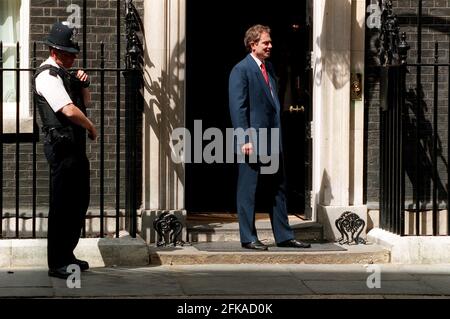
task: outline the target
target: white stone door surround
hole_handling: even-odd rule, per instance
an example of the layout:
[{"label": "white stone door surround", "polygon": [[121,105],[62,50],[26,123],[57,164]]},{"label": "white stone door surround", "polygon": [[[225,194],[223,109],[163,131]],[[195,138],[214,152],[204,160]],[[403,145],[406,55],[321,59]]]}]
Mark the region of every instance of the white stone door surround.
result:
[{"label": "white stone door surround", "polygon": [[364,50],[365,0],[315,0],[313,10],[314,14],[313,23],[313,57],[312,61],[314,70],[313,89],[313,105],[314,109],[313,130],[313,217],[324,225],[325,236],[329,239],[336,239],[339,235],[334,225],[335,220],[345,211],[352,211],[367,221],[367,209],[363,202],[363,182],[364,172],[363,168],[364,152],[364,101],[352,101],[350,97],[350,81],[352,73],[364,74]]}]

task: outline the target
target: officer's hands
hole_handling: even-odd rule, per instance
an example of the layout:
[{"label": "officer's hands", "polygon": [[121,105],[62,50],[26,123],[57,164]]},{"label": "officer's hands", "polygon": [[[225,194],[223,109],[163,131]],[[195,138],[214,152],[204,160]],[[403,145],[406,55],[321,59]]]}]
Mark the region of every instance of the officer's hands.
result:
[{"label": "officer's hands", "polygon": [[92,125],[90,129],[88,129],[88,135],[89,139],[93,140],[94,142],[97,139],[98,135],[96,128]]},{"label": "officer's hands", "polygon": [[79,80],[83,82],[87,82],[89,78],[87,74],[88,73],[86,73],[82,70],[78,70],[76,76]]}]

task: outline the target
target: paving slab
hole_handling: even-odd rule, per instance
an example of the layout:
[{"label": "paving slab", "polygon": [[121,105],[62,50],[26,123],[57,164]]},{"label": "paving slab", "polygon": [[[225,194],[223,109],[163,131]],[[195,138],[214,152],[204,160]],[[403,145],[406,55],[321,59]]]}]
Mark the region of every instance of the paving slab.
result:
[{"label": "paving slab", "polygon": [[0,298],[23,298],[27,297],[30,298],[49,298],[54,297],[54,289],[50,287],[49,288],[45,287],[22,287],[18,288],[14,287],[12,288],[0,288]]},{"label": "paving slab", "polygon": [[53,283],[55,290],[55,296],[68,297],[140,297],[183,295],[183,292],[178,282],[170,272],[148,272],[133,271],[133,269],[110,269],[95,269],[82,273],[81,280],[81,288],[68,288],[65,280],[53,278]]},{"label": "paving slab", "polygon": [[427,285],[420,281],[381,281],[381,288],[374,288],[370,289],[367,285],[365,280],[352,281],[348,280],[344,281],[320,281],[316,280],[314,281],[304,281],[305,285],[315,293],[320,294],[341,294],[364,295],[370,294],[381,295],[397,294],[410,295],[440,295],[439,291]]},{"label": "paving slab", "polygon": [[297,277],[302,280],[334,281],[346,280],[353,281],[365,281],[370,275],[374,273],[375,269],[380,269],[380,279],[388,281],[413,281],[418,279],[411,274],[404,272],[393,272],[387,267],[382,268],[385,265],[303,265],[299,267],[295,265],[288,265],[288,270]]},{"label": "paving slab", "polygon": [[201,276],[179,276],[178,279],[180,284],[187,295],[270,295],[281,295],[290,294],[299,295],[313,293],[301,281],[295,280],[290,276],[279,276],[275,279],[272,277],[266,277],[261,273],[259,277],[253,276],[237,276],[233,277],[227,276],[216,276],[205,278]]},{"label": "paving slab", "polygon": [[211,276],[230,277],[260,277],[262,276],[267,277],[290,276],[289,270],[283,265],[256,265],[252,264],[240,265],[232,265],[227,264],[223,265],[202,265],[201,267],[194,265],[182,265],[168,266],[171,272],[179,276],[192,277],[207,277]]},{"label": "paving slab", "polygon": [[6,269],[2,269],[0,272],[0,288],[9,288],[32,287],[51,287],[51,282],[47,273],[47,269],[36,269],[30,270],[20,269],[16,270]]},{"label": "paving slab", "polygon": [[440,293],[444,295],[450,295],[450,276],[448,277],[444,277],[441,275],[428,275],[424,274],[420,276],[420,280]]},{"label": "paving slab", "polygon": [[450,299],[450,296],[436,296],[418,295],[386,295],[382,297],[385,299],[417,299],[421,300],[426,299]]},{"label": "paving slab", "polygon": [[[243,298],[292,299],[299,298],[316,299],[320,298],[335,299],[369,298],[418,297],[450,297],[450,277],[447,272],[449,265],[438,265],[431,267],[409,265],[405,268],[401,265],[371,265],[343,264],[329,265],[267,264],[263,265],[249,264],[236,264],[192,265],[129,267],[106,267],[93,268],[81,274],[81,288],[68,288],[66,280],[48,277],[46,268],[12,268],[0,269],[0,298],[15,298],[29,297],[46,298],[183,298],[202,299]],[[367,285],[367,278],[372,274],[366,271],[368,266],[377,266],[381,268],[380,279],[381,287],[370,289]]]}]

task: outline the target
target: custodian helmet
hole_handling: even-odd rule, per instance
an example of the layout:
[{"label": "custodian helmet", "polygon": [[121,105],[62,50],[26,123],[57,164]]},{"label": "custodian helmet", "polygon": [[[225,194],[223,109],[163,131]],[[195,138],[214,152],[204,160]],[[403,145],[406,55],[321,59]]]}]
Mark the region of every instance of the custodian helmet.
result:
[{"label": "custodian helmet", "polygon": [[75,33],[75,29],[70,27],[66,24],[62,22],[57,22],[53,24],[53,25],[48,37],[45,38],[44,43],[51,47],[67,52],[77,54],[80,50],[77,42],[74,42],[73,39]]}]

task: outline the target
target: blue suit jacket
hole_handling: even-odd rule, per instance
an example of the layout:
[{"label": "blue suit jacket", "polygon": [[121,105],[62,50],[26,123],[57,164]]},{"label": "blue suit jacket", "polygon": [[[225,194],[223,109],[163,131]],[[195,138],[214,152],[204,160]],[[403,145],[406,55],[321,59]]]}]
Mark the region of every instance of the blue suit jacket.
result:
[{"label": "blue suit jacket", "polygon": [[[276,128],[280,129],[280,104],[277,95],[278,90],[274,72],[271,63],[266,61],[266,68],[268,72],[273,95],[265,81],[260,68],[252,56],[249,53],[245,58],[236,65],[232,70],[229,79],[229,106],[231,118],[234,129],[241,128],[245,130],[253,127],[258,133],[261,128],[268,128],[267,144],[268,156],[273,152],[270,145],[271,137],[271,128]],[[235,143],[239,153],[240,146]],[[278,151],[282,149],[281,142]],[[246,138],[245,143],[251,142]],[[261,146],[259,139],[259,143],[258,150]],[[280,142],[281,140],[281,130],[280,133]]]}]

